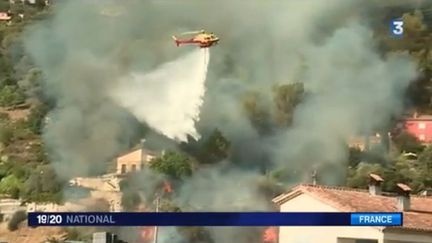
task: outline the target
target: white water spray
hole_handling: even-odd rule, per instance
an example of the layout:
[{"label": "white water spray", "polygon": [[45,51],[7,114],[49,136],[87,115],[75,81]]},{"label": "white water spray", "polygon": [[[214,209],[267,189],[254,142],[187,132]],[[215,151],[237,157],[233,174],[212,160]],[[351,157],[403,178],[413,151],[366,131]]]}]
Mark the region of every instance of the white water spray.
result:
[{"label": "white water spray", "polygon": [[163,64],[155,70],[149,73],[133,73],[122,81],[111,93],[112,97],[118,104],[127,109],[139,120],[146,123],[152,128],[170,138],[182,141],[186,141],[188,134],[197,139],[200,137],[195,128],[195,123],[199,118],[200,108],[202,104],[205,91],[205,84],[210,54],[208,49],[199,49],[177,59],[177,60]]}]

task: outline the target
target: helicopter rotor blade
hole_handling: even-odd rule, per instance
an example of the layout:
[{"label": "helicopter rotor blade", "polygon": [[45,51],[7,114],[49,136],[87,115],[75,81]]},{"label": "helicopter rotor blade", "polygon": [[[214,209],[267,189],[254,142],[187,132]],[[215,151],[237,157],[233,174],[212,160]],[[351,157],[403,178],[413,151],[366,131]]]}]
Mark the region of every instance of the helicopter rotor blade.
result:
[{"label": "helicopter rotor blade", "polygon": [[198,31],[194,31],[184,32],[179,35],[183,35],[198,34],[204,32],[204,30],[200,30]]}]

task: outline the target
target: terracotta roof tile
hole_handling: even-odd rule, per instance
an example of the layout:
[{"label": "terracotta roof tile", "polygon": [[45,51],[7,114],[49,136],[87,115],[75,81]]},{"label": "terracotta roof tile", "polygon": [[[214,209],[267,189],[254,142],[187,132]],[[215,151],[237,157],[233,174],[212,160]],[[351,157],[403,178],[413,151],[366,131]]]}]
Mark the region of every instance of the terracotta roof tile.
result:
[{"label": "terracotta roof tile", "polygon": [[[280,205],[289,200],[303,193],[307,194],[341,211],[352,212],[398,212],[395,194],[386,193],[376,196],[370,195],[367,190],[363,190],[350,188],[315,185],[302,184],[295,187],[289,192],[281,195],[273,199],[274,202]],[[403,212],[404,216],[404,225],[398,228],[409,230],[428,231],[432,231],[432,196],[411,196],[411,210],[407,212]]]},{"label": "terracotta roof tile", "polygon": [[428,121],[432,120],[432,115],[419,115],[421,116],[413,117],[407,117],[402,120],[409,121]]},{"label": "terracotta roof tile", "polygon": [[375,181],[382,182],[384,181],[383,178],[376,174],[370,173],[372,174],[369,174],[371,178],[375,180]]},{"label": "terracotta roof tile", "polygon": [[126,152],[122,153],[117,156],[117,159],[136,153],[140,155],[143,150],[146,154],[153,156],[158,156],[159,154],[157,152],[153,151],[143,148],[137,146],[137,147],[130,150]]},{"label": "terracotta roof tile", "polygon": [[411,190],[411,188],[407,185],[402,183],[398,183],[397,186],[402,190],[405,192],[410,192]]}]

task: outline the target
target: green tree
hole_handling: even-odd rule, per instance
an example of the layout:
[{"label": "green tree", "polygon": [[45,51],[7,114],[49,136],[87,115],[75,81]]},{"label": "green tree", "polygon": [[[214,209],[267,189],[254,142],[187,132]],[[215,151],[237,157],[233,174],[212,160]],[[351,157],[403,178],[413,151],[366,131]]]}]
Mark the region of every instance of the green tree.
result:
[{"label": "green tree", "polygon": [[14,134],[13,131],[13,129],[8,125],[3,124],[3,125],[0,126],[0,142],[3,146],[7,146],[12,142]]},{"label": "green tree", "polygon": [[0,183],[1,181],[1,180],[7,176],[8,176],[8,169],[9,169],[5,164],[5,162],[0,162]]},{"label": "green tree", "polygon": [[385,37],[382,42],[385,47],[384,49],[390,54],[393,52],[407,52],[416,60],[419,71],[422,75],[411,83],[407,91],[407,96],[409,97],[410,103],[414,105],[419,111],[426,112],[430,112],[432,109],[432,75],[432,52],[430,46],[432,40],[432,36],[430,35],[423,15],[421,11],[417,10],[416,11],[403,14],[404,30],[403,38],[396,40],[391,38],[387,38],[387,33],[384,35]]},{"label": "green tree", "polygon": [[42,82],[42,71],[36,68],[33,68],[29,70],[26,70],[27,72],[22,79],[18,81],[18,86],[24,90],[29,91],[30,91],[33,89],[39,88]]},{"label": "green tree", "polygon": [[25,211],[21,210],[19,211],[17,211],[14,213],[9,221],[7,226],[10,231],[14,231],[17,230],[20,223],[27,219],[27,214]]},{"label": "green tree", "polygon": [[[0,87],[2,88],[6,86],[15,86],[17,84],[16,80],[9,76],[4,76],[4,77],[0,79]],[[8,73],[7,75],[9,75]]]},{"label": "green tree", "polygon": [[399,42],[404,45],[398,48],[404,50],[409,50],[411,55],[417,62],[418,69],[422,74],[418,79],[411,83],[407,92],[410,99],[419,111],[430,112],[432,108],[432,81],[431,77],[432,73],[432,49],[429,47],[432,40],[428,30],[427,25],[424,20],[424,17],[421,11],[417,10],[416,11],[403,14],[404,28],[404,37],[402,41]]},{"label": "green tree", "polygon": [[411,152],[418,153],[422,151],[424,146],[423,146],[417,138],[411,134],[405,131],[402,131],[401,133],[394,137],[393,141],[395,145],[399,150],[401,152]]},{"label": "green tree", "polygon": [[0,10],[1,12],[5,12],[10,9],[10,2],[5,0],[1,0],[0,3]]},{"label": "green tree", "polygon": [[[424,48],[419,50],[411,52],[411,55],[417,62],[418,67],[419,71],[426,73],[430,72],[432,69],[432,51],[429,49],[424,49]],[[427,84],[425,83],[424,83],[422,84]]]},{"label": "green tree", "polygon": [[18,198],[19,196],[19,194],[23,187],[23,183],[14,175],[12,174],[5,177],[0,180],[0,194],[5,194],[9,195],[14,198]]},{"label": "green tree", "polygon": [[37,144],[33,146],[33,151],[34,159],[32,159],[36,162],[41,163],[45,163],[49,162],[48,155],[48,154],[45,150],[44,144]]},{"label": "green tree", "polygon": [[419,154],[417,163],[420,170],[420,179],[423,183],[426,188],[428,187],[432,187],[432,145],[429,145],[429,146],[425,148],[423,152]]},{"label": "green tree", "polygon": [[353,147],[355,148],[349,148],[349,152],[348,161],[349,166],[352,168],[356,167],[361,161],[362,163],[363,157],[363,153],[359,148]]},{"label": "green tree", "polygon": [[223,135],[218,129],[215,129],[211,135],[204,141],[203,145],[199,149],[199,153],[198,158],[201,163],[209,164],[218,162],[224,159],[228,158],[229,154],[230,147],[230,143]]},{"label": "green tree", "polygon": [[12,79],[11,76],[12,70],[12,66],[9,60],[10,59],[8,59],[0,54],[0,74],[2,78],[0,80],[1,80],[0,85],[1,89],[4,85],[14,85],[16,84],[16,80]]},{"label": "green tree", "polygon": [[384,168],[379,164],[375,164],[360,162],[356,167],[352,168],[351,167],[348,171],[347,185],[350,187],[359,188],[366,188],[369,182],[369,174],[372,173],[383,175],[384,172]]},{"label": "green tree", "polygon": [[11,8],[10,9],[12,13],[16,15],[20,13],[23,13],[24,12],[24,8],[25,8],[24,4],[17,3],[15,4],[11,4]]},{"label": "green tree", "polygon": [[413,192],[418,192],[426,187],[426,180],[423,176],[421,167],[417,161],[408,160],[403,156],[401,155],[389,164],[385,166],[378,164],[374,164],[361,162],[354,168],[350,168],[348,171],[347,185],[350,187],[361,188],[366,188],[369,182],[369,174],[373,173],[381,175],[384,179],[383,185],[382,186],[384,191],[396,192],[397,188],[396,183],[404,183],[410,186],[413,190]]},{"label": "green tree", "polygon": [[10,66],[12,69],[13,64],[10,59],[11,56],[9,51],[13,50],[13,48],[20,39],[20,34],[21,28],[15,28],[19,25],[15,25],[11,27],[13,28],[8,28],[8,30],[9,31],[5,32],[4,37],[2,40],[1,44],[3,48],[3,55],[8,58],[7,60],[9,61],[11,66]]},{"label": "green tree", "polygon": [[231,144],[229,140],[225,137],[219,129],[215,129],[209,136],[203,137],[198,141],[191,137],[188,137],[188,142],[181,143],[180,148],[184,151],[197,159],[200,163],[205,164],[213,164],[228,158],[230,154],[230,150]]},{"label": "green tree", "polygon": [[62,195],[61,195],[63,183],[60,181],[52,167],[48,165],[40,166],[34,170],[32,172],[28,178],[25,183],[23,195],[24,199],[31,201],[38,201],[59,202],[61,199]]},{"label": "green tree", "polygon": [[418,158],[418,162],[419,162],[421,167],[425,170],[425,172],[431,175],[432,175],[432,145],[429,145],[424,149],[422,153],[419,154]]},{"label": "green tree", "polygon": [[242,103],[243,108],[249,120],[254,127],[259,133],[264,134],[268,132],[271,126],[270,118],[270,114],[264,103],[264,99],[261,93],[255,91],[251,91],[246,93],[243,98]]},{"label": "green tree", "polygon": [[25,101],[25,97],[24,93],[16,86],[8,85],[3,87],[0,91],[0,106],[11,106],[21,104]]},{"label": "green tree", "polygon": [[416,42],[420,47],[410,52],[412,58],[416,61],[419,73],[423,74],[413,82],[411,82],[407,90],[407,95],[411,102],[415,105],[416,109],[422,112],[429,113],[432,109],[432,50],[429,48],[424,48],[428,46],[431,39],[429,41],[421,40],[417,40]]},{"label": "green tree", "polygon": [[46,7],[45,0],[35,0],[35,6],[39,9],[41,10],[45,8]]},{"label": "green tree", "polygon": [[44,165],[46,166],[40,166],[39,169],[41,188],[42,191],[46,192],[50,192],[54,193],[60,191],[61,189],[61,184],[60,184],[54,168],[48,165]]},{"label": "green tree", "polygon": [[427,25],[425,24],[424,19],[423,13],[419,10],[417,10],[411,13],[407,13],[403,14],[402,18],[404,23],[404,36],[405,34],[411,37],[415,37],[420,35],[424,33],[427,29]]},{"label": "green tree", "polygon": [[399,156],[391,165],[387,167],[383,174],[385,180],[383,186],[384,190],[387,191],[395,192],[397,189],[396,183],[404,183],[410,186],[413,190],[413,192],[417,192],[425,187],[424,186],[423,181],[419,180],[421,174],[418,165],[417,161],[408,160],[403,156]]},{"label": "green tree", "polygon": [[182,179],[191,175],[192,175],[195,162],[191,157],[183,153],[170,151],[161,156],[154,159],[150,162],[150,168],[158,172],[169,176],[175,179]]},{"label": "green tree", "polygon": [[269,172],[268,175],[271,180],[278,181],[288,181],[293,178],[291,178],[293,172],[288,166],[284,166],[284,167],[277,168]]},{"label": "green tree", "polygon": [[9,168],[8,173],[17,177],[19,180],[24,181],[27,179],[32,169],[27,166],[27,164],[15,162],[10,162],[10,164],[12,164]]},{"label": "green tree", "polygon": [[0,122],[3,123],[8,123],[6,122],[10,121],[10,117],[8,113],[0,112]]},{"label": "green tree", "polygon": [[49,110],[48,106],[44,104],[40,104],[32,108],[30,114],[27,119],[28,126],[33,133],[37,134],[41,134],[44,122],[44,120]]},{"label": "green tree", "polygon": [[273,99],[275,107],[275,120],[277,125],[282,126],[290,126],[292,122],[295,108],[302,100],[305,94],[304,87],[302,83],[292,83],[294,84],[277,85],[273,87]]}]

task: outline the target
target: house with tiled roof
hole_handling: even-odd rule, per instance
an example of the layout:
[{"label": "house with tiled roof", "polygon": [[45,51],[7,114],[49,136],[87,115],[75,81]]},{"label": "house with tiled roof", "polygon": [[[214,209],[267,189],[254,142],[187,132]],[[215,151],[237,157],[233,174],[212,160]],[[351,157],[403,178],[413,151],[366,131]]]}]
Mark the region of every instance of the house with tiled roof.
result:
[{"label": "house with tiled roof", "polygon": [[273,199],[273,202],[279,206],[281,212],[403,212],[403,226],[399,227],[354,227],[350,226],[338,227],[280,227],[279,232],[279,243],[370,243],[432,243],[432,196],[416,196],[410,195],[410,188],[403,184],[397,184],[401,191],[396,194],[381,192],[380,185],[383,179],[378,176],[372,174],[369,190],[364,190],[340,187],[302,184],[295,187],[291,190]]},{"label": "house with tiled roof", "polygon": [[128,152],[117,157],[116,160],[116,174],[120,175],[141,170],[154,158],[158,156],[158,152],[151,151],[145,148],[144,143],[146,141],[142,140],[140,145]]},{"label": "house with tiled roof", "polygon": [[400,120],[396,126],[396,130],[399,132],[401,131],[405,131],[411,134],[416,137],[419,141],[425,144],[429,144],[432,143],[432,115],[419,115],[415,112],[414,115],[410,117],[406,117]]}]

